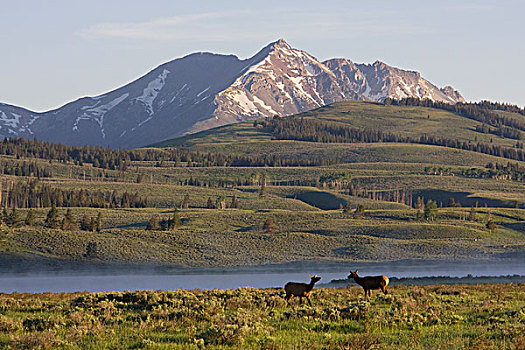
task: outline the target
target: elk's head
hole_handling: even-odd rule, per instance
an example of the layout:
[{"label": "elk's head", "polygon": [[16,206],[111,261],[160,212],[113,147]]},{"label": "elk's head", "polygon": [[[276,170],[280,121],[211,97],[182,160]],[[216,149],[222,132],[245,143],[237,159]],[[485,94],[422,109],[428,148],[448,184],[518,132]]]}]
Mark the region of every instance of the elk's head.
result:
[{"label": "elk's head", "polygon": [[356,268],[356,270],[352,272],[353,271],[350,271],[350,275],[346,278],[350,279],[358,277],[357,274],[358,270]]},{"label": "elk's head", "polygon": [[309,277],[311,278],[311,283],[315,283],[321,280],[321,277],[316,276],[318,275],[312,276],[310,273]]}]

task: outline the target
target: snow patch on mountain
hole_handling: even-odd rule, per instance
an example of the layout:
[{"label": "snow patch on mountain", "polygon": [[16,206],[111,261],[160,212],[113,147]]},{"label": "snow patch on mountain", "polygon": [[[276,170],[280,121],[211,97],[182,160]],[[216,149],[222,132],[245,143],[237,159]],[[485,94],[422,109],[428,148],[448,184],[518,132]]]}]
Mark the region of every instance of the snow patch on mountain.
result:
[{"label": "snow patch on mountain", "polygon": [[175,100],[188,86],[187,84],[184,84],[175,94],[170,101],[170,104],[174,102]]},{"label": "snow patch on mountain", "polygon": [[97,107],[98,102],[94,105],[87,108],[83,114],[76,118],[76,120],[72,128],[75,131],[79,131],[78,125],[81,120],[93,120],[97,122],[100,127],[104,139],[105,135],[103,127],[103,123],[104,115],[123,101],[129,96],[129,92],[122,95],[103,105]]},{"label": "snow patch on mountain", "polygon": [[4,123],[4,125],[8,126],[12,128],[17,128],[20,122],[21,115],[13,113],[9,113],[15,118],[8,118],[7,114],[2,111],[0,115],[0,121]]},{"label": "snow patch on mountain", "polygon": [[146,110],[150,115],[154,115],[153,106],[153,102],[156,98],[161,89],[163,88],[166,82],[167,75],[171,72],[164,68],[163,72],[158,75],[155,79],[148,83],[147,87],[143,89],[143,92],[141,96],[134,98],[134,100],[143,103],[146,108]]},{"label": "snow patch on mountain", "polygon": [[270,106],[266,105],[266,103],[262,100],[258,98],[258,97],[254,95],[253,98],[255,103],[259,104],[261,107],[265,109],[269,112],[274,115],[275,115],[279,114]]}]

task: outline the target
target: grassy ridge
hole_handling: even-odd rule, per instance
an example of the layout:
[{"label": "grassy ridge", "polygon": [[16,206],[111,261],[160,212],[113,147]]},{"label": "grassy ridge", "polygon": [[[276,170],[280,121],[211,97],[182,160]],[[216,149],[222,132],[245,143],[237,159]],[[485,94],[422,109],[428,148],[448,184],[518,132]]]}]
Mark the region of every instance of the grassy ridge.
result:
[{"label": "grassy ridge", "polygon": [[440,349],[444,348],[523,349],[525,345],[525,284],[405,286],[392,287],[388,296],[374,294],[370,301],[363,300],[362,288],[322,288],[313,290],[313,307],[297,305],[297,300],[292,300],[291,305],[285,305],[283,289],[252,289],[188,291],[182,290],[161,292],[143,291],[117,293],[9,294],[0,294],[0,347],[33,348],[196,349],[371,349]]}]

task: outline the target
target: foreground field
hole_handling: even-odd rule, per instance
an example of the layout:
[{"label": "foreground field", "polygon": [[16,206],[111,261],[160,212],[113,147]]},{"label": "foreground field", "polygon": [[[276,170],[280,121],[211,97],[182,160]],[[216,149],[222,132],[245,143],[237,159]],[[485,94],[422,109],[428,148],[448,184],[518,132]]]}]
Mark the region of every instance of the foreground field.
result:
[{"label": "foreground field", "polygon": [[378,349],[439,349],[462,348],[495,349],[523,349],[525,345],[525,283],[515,284],[401,286],[391,287],[391,294],[385,296],[374,293],[370,301],[364,301],[361,288],[324,288],[313,290],[313,307],[298,305],[295,299],[288,307],[283,298],[283,289],[261,289],[243,288],[234,290],[144,291],[118,293],[32,294],[0,294],[0,347],[25,348],[46,348],[177,349],[245,349],[249,348],[266,349]]}]

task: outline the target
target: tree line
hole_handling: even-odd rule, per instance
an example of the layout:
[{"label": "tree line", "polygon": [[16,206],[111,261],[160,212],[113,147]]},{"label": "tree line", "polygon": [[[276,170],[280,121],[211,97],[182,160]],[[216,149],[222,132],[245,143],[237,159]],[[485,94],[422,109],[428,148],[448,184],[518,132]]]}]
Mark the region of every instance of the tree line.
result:
[{"label": "tree line", "polygon": [[221,166],[228,167],[254,167],[277,166],[314,166],[335,164],[337,160],[327,160],[323,158],[306,159],[297,157],[291,157],[283,159],[277,154],[265,155],[235,155],[220,153],[193,151],[178,148],[156,149],[121,149],[115,150],[98,146],[71,146],[60,144],[54,144],[35,139],[31,140],[22,138],[4,138],[0,143],[0,155],[8,155],[20,158],[36,158],[61,162],[70,162],[80,166],[90,163],[93,167],[124,172],[128,169],[132,162],[144,161],[155,162],[158,167],[167,166],[168,162],[174,166],[201,167]]},{"label": "tree line", "polygon": [[[45,227],[53,229],[59,229],[71,231],[75,230],[92,231],[100,232],[102,228],[102,215],[99,211],[96,216],[90,217],[85,213],[79,221],[74,217],[70,208],[69,207],[62,218],[61,218],[55,205],[53,205],[48,212],[43,223]],[[6,207],[2,211],[0,217],[0,231],[5,231],[5,227],[14,228],[24,225],[31,226],[35,226],[35,214],[32,208],[26,214],[25,219],[21,217],[16,207],[13,207],[9,213]]]},{"label": "tree line", "polygon": [[104,208],[143,208],[148,206],[147,199],[139,196],[138,192],[132,193],[126,191],[120,195],[115,191],[88,190],[86,189],[63,189],[39,182],[38,180],[23,182],[13,182],[8,184],[6,190],[3,194],[5,198],[0,198],[0,204],[6,207],[29,208],[39,208],[56,206],[59,207],[81,207]]},{"label": "tree line", "polygon": [[276,139],[287,140],[294,140],[329,143],[346,143],[361,142],[365,143],[384,142],[411,143],[433,145],[466,150],[521,161],[525,160],[525,152],[520,149],[510,148],[497,145],[478,142],[475,143],[435,136],[423,135],[418,138],[393,134],[389,132],[385,132],[375,129],[368,129],[364,130],[354,127],[333,122],[311,119],[307,119],[303,117],[278,117],[276,116],[272,119],[268,119],[262,123],[267,129],[271,131]]},{"label": "tree line", "polygon": [[482,101],[478,103],[461,103],[451,104],[444,102],[433,101],[428,99],[406,98],[398,100],[388,98],[383,102],[387,105],[406,106],[417,106],[434,108],[449,111],[467,118],[475,120],[495,127],[506,126],[525,131],[525,122],[518,119],[502,115],[497,111],[505,111],[517,113],[521,115],[525,115],[525,111],[517,106],[497,103],[486,101]]}]

